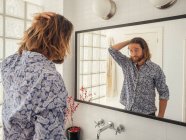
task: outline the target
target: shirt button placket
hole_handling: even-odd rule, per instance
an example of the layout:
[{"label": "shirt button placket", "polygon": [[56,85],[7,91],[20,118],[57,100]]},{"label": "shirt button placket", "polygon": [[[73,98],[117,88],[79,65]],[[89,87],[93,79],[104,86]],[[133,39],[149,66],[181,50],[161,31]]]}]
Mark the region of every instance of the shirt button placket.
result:
[{"label": "shirt button placket", "polygon": [[134,94],[135,92],[133,99],[132,97],[131,105],[130,109],[132,109],[132,105],[133,106],[136,95],[137,84],[139,79],[139,73],[137,71],[137,77],[135,81],[134,88]]}]

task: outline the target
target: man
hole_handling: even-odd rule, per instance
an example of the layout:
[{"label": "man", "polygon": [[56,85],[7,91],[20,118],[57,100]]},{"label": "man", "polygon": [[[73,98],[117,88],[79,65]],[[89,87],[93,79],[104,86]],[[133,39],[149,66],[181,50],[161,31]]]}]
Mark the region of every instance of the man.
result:
[{"label": "man", "polygon": [[[108,49],[111,55],[117,63],[121,66],[124,76],[124,80],[120,98],[120,103],[124,105],[125,105],[125,109],[131,111],[144,114],[155,116],[156,109],[155,102],[155,88],[156,88],[159,94],[159,108],[158,117],[162,117],[163,119],[167,104],[167,100],[169,99],[169,92],[167,84],[166,86],[165,76],[163,72],[159,66],[151,61],[150,58],[150,54],[148,46],[145,40],[139,37],[137,37],[130,40],[128,40],[115,45],[114,45]],[[129,52],[130,54],[130,58],[129,58],[118,51],[127,46],[128,45]]]},{"label": "man", "polygon": [[55,63],[62,64],[70,48],[69,44],[73,28],[73,26],[71,22],[63,16],[49,12],[45,12],[35,15],[34,21],[29,29],[25,31],[18,53],[16,53],[4,59],[1,66],[2,81],[4,93],[3,114],[4,139],[7,140],[66,140],[64,125],[65,113],[66,107],[67,91],[61,75],[57,71],[55,67]]}]

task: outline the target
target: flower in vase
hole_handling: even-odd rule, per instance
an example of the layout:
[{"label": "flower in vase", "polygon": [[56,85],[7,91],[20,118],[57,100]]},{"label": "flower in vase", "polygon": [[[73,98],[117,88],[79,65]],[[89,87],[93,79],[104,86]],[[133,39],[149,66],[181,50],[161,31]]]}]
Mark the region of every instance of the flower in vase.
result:
[{"label": "flower in vase", "polygon": [[73,115],[77,109],[79,105],[79,103],[76,103],[73,98],[72,96],[68,96],[67,99],[67,106],[66,111],[65,122],[68,122],[66,121],[70,122],[71,126],[73,126]]},{"label": "flower in vase", "polygon": [[[88,102],[92,101],[93,97],[93,94],[92,93],[88,93],[87,89],[82,86],[80,89],[80,100],[84,101],[88,101]],[[94,93],[94,95],[95,95],[95,94]]]},{"label": "flower in vase", "polygon": [[[65,119],[65,123],[69,122],[72,128],[73,125],[74,127],[73,120],[73,116],[75,112],[80,104],[80,103],[75,102],[73,97],[72,96],[68,96],[67,99],[67,106]],[[80,89],[80,100],[85,101],[86,101],[90,102],[92,99],[92,93],[88,93],[86,89],[85,87],[84,89],[83,85]],[[72,130],[74,130],[74,131],[78,128]]]}]

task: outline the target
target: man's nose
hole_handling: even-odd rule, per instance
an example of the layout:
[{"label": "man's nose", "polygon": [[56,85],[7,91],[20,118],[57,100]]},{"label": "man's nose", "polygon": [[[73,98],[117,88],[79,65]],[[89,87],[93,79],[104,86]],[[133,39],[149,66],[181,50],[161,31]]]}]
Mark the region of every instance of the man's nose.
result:
[{"label": "man's nose", "polygon": [[131,52],[130,55],[132,56],[136,56],[137,54],[137,52]]}]

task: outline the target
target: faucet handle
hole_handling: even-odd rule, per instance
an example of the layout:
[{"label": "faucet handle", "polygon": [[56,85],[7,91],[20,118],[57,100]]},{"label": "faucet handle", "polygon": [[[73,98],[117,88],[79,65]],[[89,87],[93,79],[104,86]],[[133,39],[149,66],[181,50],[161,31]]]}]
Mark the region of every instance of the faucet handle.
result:
[{"label": "faucet handle", "polygon": [[98,121],[99,122],[94,121],[96,125],[95,126],[95,127],[99,127],[104,125],[105,123],[106,122],[102,119]]},{"label": "faucet handle", "polygon": [[124,132],[125,128],[124,126],[120,124],[116,129],[116,136],[119,132],[119,134],[122,132]]},{"label": "faucet handle", "polygon": [[110,121],[108,122],[109,128],[114,129],[114,123]]}]

